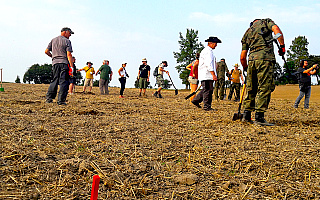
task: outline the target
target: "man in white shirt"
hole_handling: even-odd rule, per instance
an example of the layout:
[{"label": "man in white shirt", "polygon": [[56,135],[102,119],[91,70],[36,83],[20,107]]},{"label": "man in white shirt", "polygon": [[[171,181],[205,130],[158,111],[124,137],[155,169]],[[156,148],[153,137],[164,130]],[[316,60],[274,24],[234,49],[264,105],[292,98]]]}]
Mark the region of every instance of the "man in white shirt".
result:
[{"label": "man in white shirt", "polygon": [[221,43],[221,40],[216,37],[210,37],[204,42],[208,42],[208,46],[203,49],[200,54],[199,64],[198,69],[198,76],[199,80],[201,83],[202,89],[198,94],[192,101],[193,104],[200,108],[202,107],[199,104],[203,101],[204,104],[202,108],[206,111],[214,110],[211,108],[213,89],[213,83],[217,80],[216,71],[216,59],[213,53],[213,49],[215,49],[217,45],[217,43]]}]

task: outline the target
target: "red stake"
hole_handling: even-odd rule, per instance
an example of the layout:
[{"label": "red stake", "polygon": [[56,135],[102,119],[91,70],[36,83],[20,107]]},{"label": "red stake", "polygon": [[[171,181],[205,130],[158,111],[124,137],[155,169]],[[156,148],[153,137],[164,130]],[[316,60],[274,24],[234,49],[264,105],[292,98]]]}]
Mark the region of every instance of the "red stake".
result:
[{"label": "red stake", "polygon": [[93,177],[93,181],[92,186],[91,196],[90,200],[97,200],[98,196],[98,192],[100,180],[100,177],[98,175],[94,175]]}]

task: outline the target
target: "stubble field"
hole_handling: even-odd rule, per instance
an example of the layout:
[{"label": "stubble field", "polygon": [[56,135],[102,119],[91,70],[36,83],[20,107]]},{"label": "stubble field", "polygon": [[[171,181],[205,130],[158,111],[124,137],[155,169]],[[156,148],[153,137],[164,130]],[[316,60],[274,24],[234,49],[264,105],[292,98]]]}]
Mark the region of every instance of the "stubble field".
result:
[{"label": "stubble field", "polygon": [[[238,121],[232,121],[233,114],[237,111],[238,103],[231,101],[213,101],[214,112],[206,112],[197,108],[184,99],[190,91],[180,91],[176,97],[171,89],[163,92],[164,99],[157,99],[150,96],[154,90],[147,90],[147,97],[138,97],[138,89],[125,89],[125,99],[118,99],[119,88],[110,88],[110,95],[100,96],[97,88],[92,89],[95,94],[76,94],[68,97],[68,106],[59,106],[45,103],[45,95],[49,85],[35,85],[7,83],[3,85],[5,91],[0,94],[0,199],[90,199],[92,176],[98,174],[101,178],[98,199],[316,199],[320,199],[320,86],[312,86],[310,109],[296,108],[291,107],[298,94],[298,86],[279,86],[274,93],[266,117],[268,121],[277,124],[273,127],[264,127],[246,124]],[[77,86],[76,91],[80,92],[82,88]]]}]

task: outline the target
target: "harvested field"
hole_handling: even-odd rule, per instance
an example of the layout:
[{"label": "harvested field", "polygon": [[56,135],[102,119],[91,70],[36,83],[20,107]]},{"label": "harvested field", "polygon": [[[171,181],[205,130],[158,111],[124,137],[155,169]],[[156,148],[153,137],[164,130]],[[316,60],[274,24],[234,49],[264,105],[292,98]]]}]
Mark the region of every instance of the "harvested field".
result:
[{"label": "harvested field", "polygon": [[[173,90],[163,91],[164,99],[156,99],[150,96],[154,90],[147,90],[148,97],[138,97],[138,89],[125,89],[125,99],[118,99],[119,88],[110,88],[110,95],[100,96],[97,88],[92,89],[95,94],[77,94],[68,97],[68,106],[59,106],[45,103],[45,95],[49,85],[35,85],[7,83],[3,85],[5,92],[0,92],[0,199],[90,199],[92,176],[98,174],[101,178],[98,199],[316,199],[320,199],[320,162],[319,158],[320,148],[320,86],[312,86],[310,109],[295,109],[291,106],[298,95],[298,86],[279,86],[273,94],[269,110],[266,114],[266,119],[278,126],[266,127],[245,124],[238,121],[232,121],[233,114],[237,111],[238,103],[231,101],[213,102],[214,112],[206,112],[191,105],[184,98],[190,91],[180,91],[176,97]],[[77,87],[76,91],[82,91],[81,87]]]}]

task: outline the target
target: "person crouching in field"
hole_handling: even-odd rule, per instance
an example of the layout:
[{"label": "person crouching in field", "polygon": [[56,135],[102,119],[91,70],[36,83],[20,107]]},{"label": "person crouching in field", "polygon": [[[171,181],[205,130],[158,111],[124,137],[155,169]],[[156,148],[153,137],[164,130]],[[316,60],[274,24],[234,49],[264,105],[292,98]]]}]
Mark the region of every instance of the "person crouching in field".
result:
[{"label": "person crouching in field", "polygon": [[[189,75],[188,80],[190,84],[191,93],[195,92],[198,86],[199,81],[198,80],[198,69],[200,53],[196,53],[196,60],[189,64],[186,68],[188,70],[190,70],[190,74]],[[190,103],[196,95],[196,94],[191,97],[190,98]]]},{"label": "person crouching in field", "polygon": [[102,95],[109,94],[108,85],[112,78],[113,73],[111,67],[109,65],[109,61],[104,59],[103,64],[98,70],[96,73],[96,77],[100,72],[100,77],[99,84],[100,94]]},{"label": "person crouching in field", "polygon": [[79,71],[85,70],[84,71],[86,72],[86,76],[83,89],[83,92],[84,94],[87,86],[89,87],[89,92],[90,94],[93,86],[93,74],[95,74],[95,71],[93,67],[92,68],[93,63],[91,62],[86,62],[87,66],[83,68],[78,70]]},{"label": "person crouching in field", "polygon": [[302,98],[305,97],[304,104],[304,108],[307,109],[309,108],[309,102],[311,94],[311,79],[310,75],[312,75],[316,73],[316,69],[318,68],[318,65],[316,64],[309,68],[308,67],[308,63],[306,60],[302,60],[298,69],[299,77],[299,85],[300,93],[296,100],[294,104],[294,108],[298,108],[298,106]]},{"label": "person crouching in field", "polygon": [[121,85],[120,94],[119,98],[124,98],[123,94],[125,87],[126,82],[126,78],[129,77],[125,69],[125,68],[127,64],[126,62],[123,62],[121,67],[118,71],[120,77],[119,80]]}]

